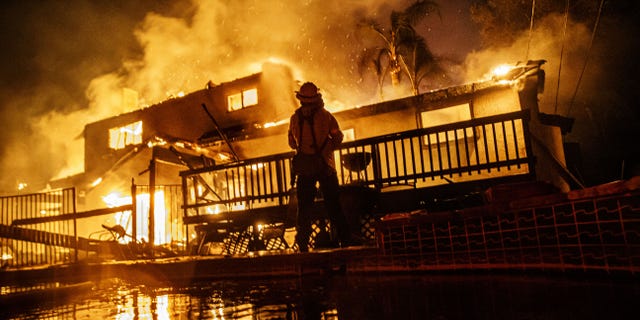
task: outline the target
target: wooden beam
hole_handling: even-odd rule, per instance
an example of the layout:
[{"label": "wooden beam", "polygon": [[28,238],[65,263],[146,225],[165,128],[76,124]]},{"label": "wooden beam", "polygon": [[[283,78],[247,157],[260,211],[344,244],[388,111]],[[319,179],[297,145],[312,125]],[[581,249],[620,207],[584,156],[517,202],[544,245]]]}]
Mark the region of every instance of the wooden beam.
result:
[{"label": "wooden beam", "polygon": [[12,222],[12,225],[16,226],[19,225],[26,225],[43,223],[50,222],[63,221],[104,215],[118,212],[127,211],[131,211],[133,207],[131,204],[110,208],[106,208],[98,209],[75,213],[65,214],[54,216],[21,219],[17,219]]}]

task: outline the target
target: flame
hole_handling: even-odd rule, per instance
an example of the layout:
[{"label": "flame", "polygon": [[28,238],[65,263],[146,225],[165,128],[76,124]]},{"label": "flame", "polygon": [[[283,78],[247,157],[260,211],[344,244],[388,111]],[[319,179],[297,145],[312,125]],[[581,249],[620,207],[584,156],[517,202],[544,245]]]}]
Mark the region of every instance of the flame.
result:
[{"label": "flame", "polygon": [[184,91],[179,91],[175,93],[170,91],[166,91],[165,94],[165,96],[167,100],[184,97],[185,95]]},{"label": "flame", "polygon": [[239,211],[246,210],[247,208],[246,203],[242,203],[232,206],[232,211]]},{"label": "flame", "polygon": [[[172,242],[171,235],[166,233],[167,215],[167,210],[165,206],[164,195],[164,190],[156,190],[154,201],[155,207],[154,217],[155,225],[154,244],[159,245]],[[112,192],[102,198],[106,205],[110,207],[115,207],[133,203],[131,196],[123,196],[118,192]],[[130,223],[131,217],[131,213],[127,211],[114,213],[113,218],[116,223],[126,228],[128,234],[132,233]],[[150,199],[149,193],[136,194],[136,202],[137,206],[136,210],[141,213],[148,212]],[[143,225],[138,225],[138,233],[136,236],[137,239],[144,238],[148,238],[148,223],[143,221]],[[126,242],[124,238],[120,240]]]},{"label": "flame", "polygon": [[112,192],[107,195],[102,197],[103,202],[109,207],[115,207],[124,205],[129,204],[131,204],[131,197],[125,196],[121,196],[119,192]]},{"label": "flame", "polygon": [[224,205],[216,204],[217,205],[210,206],[205,208],[206,213],[209,214],[217,215],[220,213],[224,211]]},{"label": "flame", "polygon": [[514,68],[510,65],[506,64],[501,64],[493,69],[491,73],[493,76],[494,77],[499,78],[505,76],[508,72],[512,70]]},{"label": "flame", "polygon": [[222,161],[226,161],[232,159],[226,154],[222,153],[218,153],[217,155],[220,160]]},{"label": "flame", "polygon": [[99,178],[95,180],[95,181],[91,183],[91,187],[95,187],[100,184],[103,180],[102,176],[101,178],[100,176]]},{"label": "flame", "polygon": [[278,57],[271,56],[266,58],[265,59],[258,62],[257,61],[251,62],[248,63],[247,68],[247,72],[254,73],[258,73],[262,71],[265,63],[279,64],[292,66],[294,64],[285,59]]},{"label": "flame", "polygon": [[289,123],[289,119],[284,119],[274,122],[269,122],[265,123],[260,127],[264,128],[268,128],[278,126]]},{"label": "flame", "polygon": [[167,144],[167,141],[157,136],[152,139],[150,139],[147,143],[147,147],[150,148],[154,147],[155,146],[162,146]]},{"label": "flame", "polygon": [[495,81],[499,84],[508,84],[512,82],[512,79],[507,78],[511,72],[514,68],[514,66],[513,65],[505,64],[501,64],[491,70],[490,74],[490,78]]}]

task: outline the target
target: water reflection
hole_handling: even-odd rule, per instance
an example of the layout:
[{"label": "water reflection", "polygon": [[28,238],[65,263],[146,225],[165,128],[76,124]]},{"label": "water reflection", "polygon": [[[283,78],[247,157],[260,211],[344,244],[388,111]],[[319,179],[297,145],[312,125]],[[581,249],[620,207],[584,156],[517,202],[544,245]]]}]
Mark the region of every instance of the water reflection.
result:
[{"label": "water reflection", "polygon": [[538,276],[440,275],[405,275],[401,276],[359,276],[303,277],[292,279],[213,281],[155,287],[113,279],[98,282],[90,293],[77,296],[53,305],[35,301],[23,305],[20,309],[0,314],[0,318],[19,319],[624,319],[636,313],[635,303],[640,296],[639,284],[611,280],[554,278]]}]

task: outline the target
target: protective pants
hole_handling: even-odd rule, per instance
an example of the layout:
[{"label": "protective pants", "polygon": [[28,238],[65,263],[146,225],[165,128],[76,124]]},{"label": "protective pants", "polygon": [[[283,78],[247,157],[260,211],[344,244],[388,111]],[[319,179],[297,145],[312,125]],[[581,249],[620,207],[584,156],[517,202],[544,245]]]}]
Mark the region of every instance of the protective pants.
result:
[{"label": "protective pants", "polygon": [[297,198],[298,204],[296,226],[296,241],[301,251],[307,251],[309,239],[311,233],[312,211],[316,194],[316,182],[318,182],[324,199],[324,203],[331,225],[335,228],[340,242],[344,245],[349,243],[351,234],[347,220],[342,210],[339,198],[339,187],[337,175],[334,173],[315,176],[298,176],[297,181]]}]

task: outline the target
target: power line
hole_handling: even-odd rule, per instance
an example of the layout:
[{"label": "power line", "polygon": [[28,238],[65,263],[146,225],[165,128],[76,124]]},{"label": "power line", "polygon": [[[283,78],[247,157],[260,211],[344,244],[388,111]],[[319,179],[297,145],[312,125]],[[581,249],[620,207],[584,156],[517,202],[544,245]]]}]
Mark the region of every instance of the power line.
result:
[{"label": "power line", "polygon": [[564,20],[563,35],[562,45],[561,48],[559,64],[558,71],[558,75],[556,93],[554,111],[557,115],[558,104],[559,90],[560,88],[561,72],[563,60],[564,50],[566,39],[566,33],[568,21],[568,17],[570,2],[571,1],[567,0],[566,4]]},{"label": "power line", "polygon": [[597,16],[592,33],[589,45],[583,66],[580,74],[571,100],[567,112],[567,117],[569,117],[572,108],[574,104],[577,93],[582,79],[589,59],[597,29],[600,19],[604,3],[604,0],[601,0]]},{"label": "power line", "polygon": [[534,23],[535,5],[535,0],[532,0],[531,16],[530,21],[529,37],[527,47],[527,49],[525,57],[525,61],[528,61],[529,57],[531,41],[532,41],[533,27]]}]

